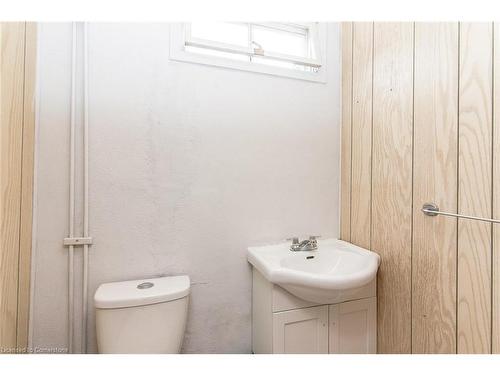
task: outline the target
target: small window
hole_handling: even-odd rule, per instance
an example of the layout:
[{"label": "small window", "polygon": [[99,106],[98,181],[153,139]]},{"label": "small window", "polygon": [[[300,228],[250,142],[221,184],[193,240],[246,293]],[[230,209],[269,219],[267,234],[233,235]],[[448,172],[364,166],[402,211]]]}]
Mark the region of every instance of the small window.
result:
[{"label": "small window", "polygon": [[275,22],[259,23],[203,22],[195,22],[177,25],[173,28],[171,36],[171,59],[227,67],[310,80],[324,82],[325,70],[323,59],[325,52],[326,46],[324,25],[317,23],[279,23]]}]

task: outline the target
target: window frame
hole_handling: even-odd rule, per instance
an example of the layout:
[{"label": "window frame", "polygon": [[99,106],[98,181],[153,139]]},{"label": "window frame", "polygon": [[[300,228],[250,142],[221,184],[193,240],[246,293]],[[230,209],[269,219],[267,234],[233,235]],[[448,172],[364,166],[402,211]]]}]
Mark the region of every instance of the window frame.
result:
[{"label": "window frame", "polygon": [[[249,47],[239,46],[191,37],[190,30],[190,23],[177,23],[171,24],[170,31],[170,59],[176,61],[194,63],[266,74],[317,82],[326,83],[326,60],[327,36],[325,23],[319,23],[315,24],[318,40],[317,59],[311,59],[288,55],[264,51],[264,54],[255,53],[255,50]],[[185,45],[211,49],[224,52],[237,53],[249,56],[256,56],[260,58],[267,58],[277,61],[296,62],[304,65],[318,68],[317,72],[311,71],[305,71],[297,70],[257,63],[249,61],[242,61],[234,59],[216,56],[201,54],[185,50]],[[268,28],[271,27],[281,28],[286,27],[286,24],[276,23],[265,23],[264,26]],[[290,24],[293,25],[307,25],[305,24]],[[260,23],[252,23],[258,26]]]}]

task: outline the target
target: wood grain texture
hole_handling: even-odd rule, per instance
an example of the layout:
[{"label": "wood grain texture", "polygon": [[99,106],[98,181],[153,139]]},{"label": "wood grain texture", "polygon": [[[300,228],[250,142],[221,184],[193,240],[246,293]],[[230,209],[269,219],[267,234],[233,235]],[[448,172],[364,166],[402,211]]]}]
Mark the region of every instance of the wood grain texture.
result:
[{"label": "wood grain texture", "polygon": [[[493,217],[500,220],[500,23],[494,23],[494,54],[493,101],[494,105],[493,120],[493,182]],[[500,225],[493,225],[493,264],[492,287],[492,353],[500,354]]]},{"label": "wood grain texture", "polygon": [[0,30],[0,193],[0,348],[11,350],[15,349],[17,344],[17,331],[18,265],[20,224],[22,147],[23,135],[23,99],[24,63],[24,49],[25,27],[24,23],[0,23]]},{"label": "wood grain texture", "polygon": [[17,329],[17,346],[20,351],[24,351],[28,346],[28,336],[30,289],[31,259],[32,237],[33,203],[34,159],[35,137],[35,94],[36,72],[36,52],[37,30],[36,23],[26,23],[25,51],[24,84],[24,110],[22,162],[21,218],[20,229],[18,306]]},{"label": "wood grain texture", "polygon": [[423,214],[420,209],[424,203],[434,202],[444,211],[457,212],[457,197],[458,97],[458,23],[415,23],[414,121],[414,165],[412,286],[412,353],[456,353],[456,283],[457,219],[443,216],[430,217]]},{"label": "wood grain texture", "polygon": [[372,93],[373,23],[360,23],[356,22],[353,26],[353,59],[352,63],[353,75],[352,88],[353,92],[352,113],[352,152],[351,166],[352,170],[351,181],[351,242],[365,248],[370,248],[371,198],[371,146],[372,124]]},{"label": "wood grain texture", "polygon": [[373,155],[372,178],[372,250],[380,254],[381,260],[378,276],[378,349],[379,353],[411,353],[411,245],[412,187],[413,75],[413,23],[376,23],[374,29],[373,94]]},{"label": "wood grain texture", "polygon": [[[459,172],[458,213],[483,217],[491,217],[492,211],[492,25],[488,23],[461,23],[460,28],[459,124]],[[458,300],[457,349],[458,353],[490,353],[491,346],[491,224],[477,221],[459,219],[458,228]]]},{"label": "wood grain texture", "polygon": [[[429,200],[437,203],[443,210],[484,217],[500,217],[500,122],[499,78],[500,64],[500,31],[488,23],[436,24],[415,24],[415,36],[411,24],[376,23],[372,29],[368,23],[355,23],[353,29],[352,72],[351,189],[351,242],[378,252],[383,256],[378,281],[379,314],[378,323],[378,352],[453,353],[479,353],[500,352],[500,228],[481,222],[443,217],[426,218],[420,211],[421,205]],[[373,107],[373,118],[370,124],[370,112]]]},{"label": "wood grain texture", "polygon": [[352,65],[353,25],[350,21],[342,24],[341,34],[342,46],[342,125],[341,138],[341,200],[340,235],[341,239],[349,241],[351,232],[350,224],[351,218],[351,130],[352,108]]}]

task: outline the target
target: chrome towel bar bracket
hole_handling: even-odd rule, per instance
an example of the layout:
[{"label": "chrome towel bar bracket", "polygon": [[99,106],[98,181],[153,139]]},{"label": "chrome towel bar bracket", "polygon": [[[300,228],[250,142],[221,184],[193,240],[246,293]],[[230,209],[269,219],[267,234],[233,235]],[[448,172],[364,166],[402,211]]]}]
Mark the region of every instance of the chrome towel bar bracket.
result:
[{"label": "chrome towel bar bracket", "polygon": [[471,216],[445,212],[440,211],[438,206],[433,203],[425,203],[422,207],[422,211],[425,215],[430,216],[435,216],[440,215],[453,217],[480,221],[493,223],[500,224],[500,220]]}]

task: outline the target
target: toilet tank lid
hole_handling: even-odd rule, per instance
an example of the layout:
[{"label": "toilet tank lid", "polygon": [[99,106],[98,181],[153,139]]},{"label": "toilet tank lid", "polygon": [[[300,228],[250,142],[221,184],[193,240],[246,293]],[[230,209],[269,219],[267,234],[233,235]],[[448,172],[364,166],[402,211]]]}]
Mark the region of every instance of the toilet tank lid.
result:
[{"label": "toilet tank lid", "polygon": [[180,276],[171,276],[147,279],[136,280],[106,283],[99,286],[94,296],[94,304],[96,308],[104,309],[121,308],[148,305],[175,300],[184,297],[188,295],[190,291],[190,278],[186,275]]}]

